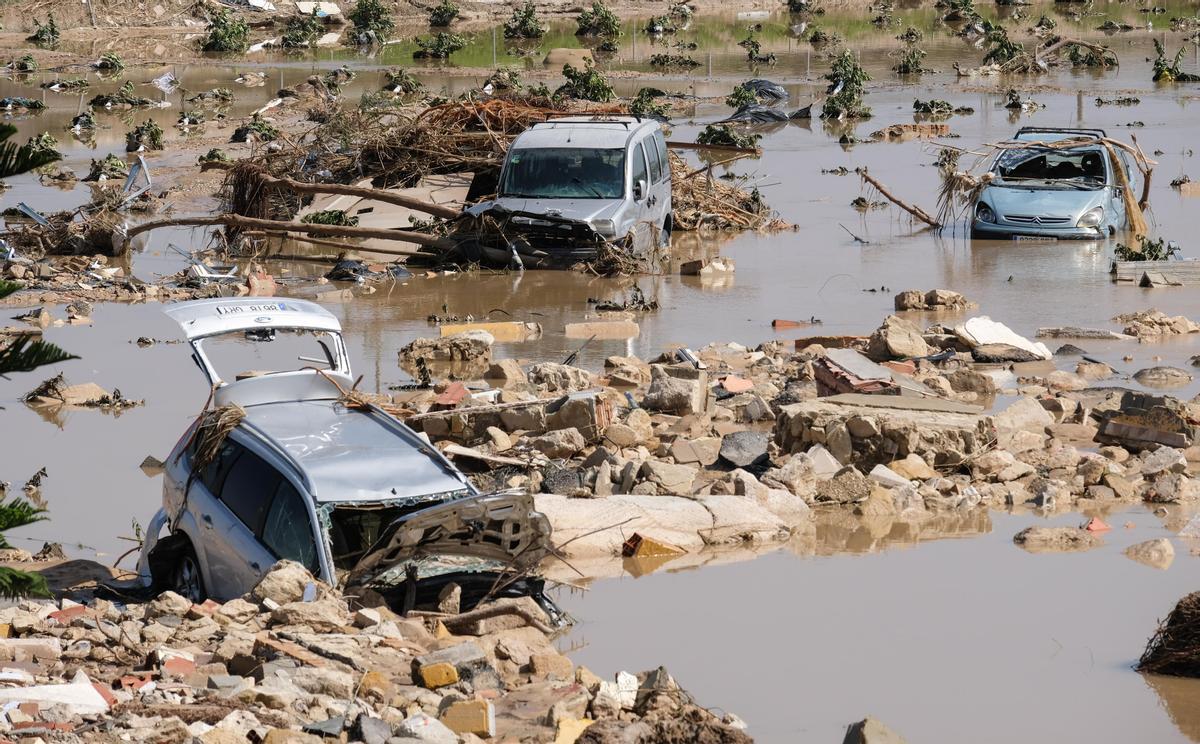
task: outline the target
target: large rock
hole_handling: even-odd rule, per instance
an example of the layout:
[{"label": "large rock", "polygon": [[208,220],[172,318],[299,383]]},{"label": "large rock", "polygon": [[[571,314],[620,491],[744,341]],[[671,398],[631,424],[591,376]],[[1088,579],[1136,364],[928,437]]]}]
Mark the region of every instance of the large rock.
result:
[{"label": "large rock", "polygon": [[651,382],[642,403],[643,407],[648,409],[682,416],[700,412],[706,409],[707,395],[707,377],[703,372],[692,368],[676,368],[663,365],[651,365]]},{"label": "large rock", "polygon": [[878,720],[872,717],[868,717],[863,720],[852,724],[848,727],[842,744],[906,744],[904,737],[894,731]]},{"label": "large rock", "polygon": [[317,581],[307,569],[297,562],[289,560],[281,560],[272,567],[251,591],[252,597],[260,602],[269,599],[281,605],[298,601],[304,598],[306,587],[311,584],[318,585]]},{"label": "large rock", "polygon": [[538,451],[552,459],[564,459],[572,457],[586,446],[586,440],[578,430],[573,428],[553,430],[537,436],[522,438],[519,443],[525,446]]},{"label": "large rock", "polygon": [[590,50],[581,48],[551,48],[543,59],[543,63],[560,71],[563,65],[570,65],[580,70],[590,63],[594,63],[594,59]]},{"label": "large rock", "polygon": [[490,364],[492,347],[495,342],[494,336],[486,331],[474,330],[439,338],[417,338],[399,351],[399,365],[411,374],[418,374],[421,363],[436,370],[443,367],[480,377],[486,374]]},{"label": "large rock", "polygon": [[1132,545],[1124,551],[1125,555],[1133,560],[1153,568],[1164,570],[1170,567],[1175,555],[1174,549],[1170,541],[1165,538],[1157,538]]},{"label": "large rock", "polygon": [[684,496],[692,494],[692,485],[699,471],[696,467],[687,465],[673,464],[651,459],[646,461],[642,467],[642,475],[644,479],[656,485],[660,494]]},{"label": "large rock", "polygon": [[772,541],[786,539],[790,533],[790,527],[784,521],[749,497],[733,495],[709,495],[700,501],[712,516],[713,524],[711,529],[702,532],[701,536],[707,544],[714,545]]},{"label": "large rock", "polygon": [[1030,552],[1069,552],[1089,550],[1100,546],[1103,542],[1091,532],[1083,529],[1066,527],[1028,527],[1017,533],[1013,539],[1014,543]]},{"label": "large rock", "polygon": [[[854,402],[836,402],[836,397],[817,399],[782,407],[775,425],[775,440],[784,453],[794,453],[807,450],[814,444],[824,445],[843,464],[852,464],[869,471],[875,464],[886,464],[914,453],[933,465],[956,465],[994,439],[989,419],[976,413],[964,413],[945,410],[929,410],[925,403],[901,397],[880,396],[880,405],[865,405]],[[876,437],[860,438],[850,437],[846,422],[853,417],[872,418],[880,433]],[[1049,416],[1035,404],[1043,416]]]},{"label": "large rock", "polygon": [[720,448],[720,458],[734,467],[743,468],[750,467],[767,459],[767,450],[770,439],[768,432],[746,431],[729,433],[722,438]]},{"label": "large rock", "polygon": [[550,392],[570,392],[584,390],[594,385],[592,375],[588,371],[568,365],[547,362],[535,365],[530,368],[527,374],[529,382],[544,387]]},{"label": "large rock", "polygon": [[1164,366],[1157,366],[1136,371],[1133,376],[1137,382],[1147,387],[1163,389],[1181,387],[1186,385],[1192,381],[1193,376],[1185,370],[1176,367]]},{"label": "large rock", "polygon": [[535,494],[536,509],[546,516],[554,528],[555,542],[561,545],[567,544],[566,551],[569,556],[619,555],[622,545],[633,530],[646,537],[691,551],[699,550],[706,544],[700,533],[713,528],[712,515],[701,503],[690,498],[620,494],[598,499],[576,499],[558,495]]},{"label": "large rock", "polygon": [[[1054,423],[1053,416],[1034,399],[1025,397],[1020,397],[998,414],[992,416],[992,421],[996,434],[998,448],[1016,452],[1038,446],[1045,440],[1045,428]],[[1036,435],[1032,440],[1018,435],[1024,433],[1030,433]]]},{"label": "large rock", "polygon": [[871,335],[868,343],[867,356],[875,361],[886,361],[896,359],[905,359],[926,356],[931,353],[931,349],[922,337],[920,329],[912,323],[892,314],[886,318],[881,326]]},{"label": "large rock", "polygon": [[334,632],[344,627],[348,621],[346,608],[342,601],[332,597],[310,602],[298,601],[286,603],[272,611],[271,619],[273,623],[281,625],[302,625],[307,626],[318,632]]}]

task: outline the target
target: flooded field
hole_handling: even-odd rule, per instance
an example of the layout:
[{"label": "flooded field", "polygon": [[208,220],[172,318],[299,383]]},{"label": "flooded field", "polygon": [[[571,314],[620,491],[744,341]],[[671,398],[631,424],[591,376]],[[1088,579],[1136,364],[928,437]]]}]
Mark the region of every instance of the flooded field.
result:
[{"label": "flooded field", "polygon": [[[715,167],[745,177],[794,230],[755,234],[675,234],[673,258],[723,255],[736,260],[736,273],[712,279],[677,274],[608,278],[577,272],[468,272],[415,277],[327,307],[341,320],[363,390],[381,391],[412,380],[397,364],[397,350],[415,338],[432,335],[431,313],[538,322],[545,331],[539,340],[497,345],[496,355],[528,362],[561,361],[581,347],[563,325],[588,318],[593,298],[621,298],[636,286],[661,306],[637,318],[641,334],[627,341],[594,340],[579,352],[577,365],[596,371],[612,354],[650,358],[670,346],[733,342],[748,346],[809,335],[867,335],[893,310],[893,296],[902,289],[947,287],[979,303],[979,311],[1031,338],[1043,325],[1120,329],[1116,315],[1153,307],[1172,315],[1200,316],[1196,287],[1140,288],[1112,283],[1109,272],[1117,240],[1045,242],[972,239],[964,221],[933,232],[893,206],[857,212],[851,200],[877,197],[853,172],[862,167],[904,199],[934,211],[941,180],[930,140],[838,143],[846,133],[865,141],[874,130],[914,120],[913,99],[938,98],[976,112],[944,119],[953,135],[940,141],[981,154],[1022,126],[1103,128],[1114,137],[1137,142],[1155,162],[1148,217],[1154,235],[1179,242],[1186,257],[1200,257],[1195,234],[1200,196],[1186,196],[1169,182],[1187,173],[1200,180],[1196,148],[1200,84],[1152,84],[1153,40],[1164,40],[1169,54],[1185,45],[1184,69],[1200,73],[1200,46],[1169,30],[1166,18],[1197,16],[1197,4],[1171,2],[1158,13],[1131,3],[1046,4],[980,8],[1013,28],[1028,28],[1044,14],[1057,20],[1060,32],[1111,45],[1122,64],[1105,72],[1061,66],[1037,77],[958,78],[952,66],[976,67],[983,53],[937,20],[943,10],[898,3],[895,23],[879,29],[865,9],[834,8],[810,21],[841,35],[872,77],[866,100],[875,117],[855,124],[802,119],[762,130],[761,154]],[[799,535],[779,548],[713,554],[707,563],[635,576],[613,563],[582,589],[560,588],[554,596],[578,623],[558,645],[602,677],[664,665],[700,702],[741,716],[758,742],[838,741],[847,723],[873,714],[914,742],[1095,741],[1200,741],[1200,681],[1143,676],[1131,670],[1150,633],[1179,597],[1195,588],[1196,542],[1175,537],[1176,562],[1167,570],[1153,570],[1121,555],[1128,545],[1177,533],[1191,513],[1140,504],[1044,516],[1029,510],[978,509],[970,519],[922,528],[896,520],[846,522],[818,514],[815,534]],[[81,358],[58,366],[72,382],[94,382],[146,403],[115,416],[88,410],[42,416],[19,401],[42,377],[30,373],[0,380],[0,477],[17,486],[44,465],[48,520],[7,534],[12,544],[35,552],[45,540],[61,542],[69,555],[113,563],[161,502],[161,482],[137,469],[145,456],[164,457],[206,401],[209,392],[182,344],[137,345],[136,338],[178,339],[160,304],[97,304],[90,325],[50,327],[44,336]],[[359,74],[341,93],[349,102],[380,88],[382,67],[412,64],[409,40],[368,56],[339,46],[301,57],[270,53],[197,62],[186,35],[65,44],[62,51],[92,54],[135,46],[158,64],[131,69],[126,77],[144,82],[171,71],[189,92],[227,85],[240,71],[265,71],[265,86],[238,89],[223,119],[190,138],[174,128],[181,95],[140,88],[172,105],[130,114],[101,114],[94,138],[80,142],[66,130],[87,99],[120,83],[95,80],[85,94],[58,94],[31,87],[56,73],[0,79],[0,95],[38,96],[49,108],[29,116],[11,116],[19,141],[48,130],[59,139],[64,165],[82,176],[92,159],[123,150],[128,127],[151,117],[167,131],[167,148],[145,158],[162,182],[188,184],[197,151],[224,144],[233,124],[309,74],[347,64]],[[621,96],[650,85],[699,98],[671,123],[670,140],[693,142],[703,127],[731,113],[719,99],[747,77],[768,77],[790,91],[789,112],[824,96],[828,59],[796,33],[797,18],[776,12],[748,16],[700,15],[672,40],[696,41],[699,66],[689,73],[654,71],[647,58],[670,47],[630,31],[601,63]],[[491,67],[518,64],[535,80],[557,78],[535,55],[520,57],[491,29],[480,29],[447,65],[422,64],[413,71],[428,88],[450,98],[476,87]],[[1145,390],[1127,375],[1155,364],[1190,369],[1200,338],[1194,334],[1159,342],[1072,340],[1119,373],[1109,384]],[[1012,545],[1012,535],[1030,525],[1075,526],[1096,515],[1114,526],[1100,549],[1073,555],[1032,555]],[[139,240],[126,268],[146,280],[170,274],[187,265],[170,244],[193,250],[208,242],[204,230],[170,229]],[[25,202],[44,212],[75,207],[89,197],[86,183],[60,190],[29,174],[9,179],[3,207]],[[923,30],[928,72],[916,78],[892,73],[908,25]],[[778,63],[751,69],[740,46],[749,24]],[[300,261],[269,265],[287,295],[289,277],[308,277],[325,269]],[[211,211],[216,199],[200,188],[172,204],[176,214]],[[539,49],[579,46],[572,23],[555,22]],[[1004,108],[1009,87],[1044,105],[1024,114]],[[772,319],[821,320],[817,327],[775,333]],[[1096,30],[1107,19],[1152,28],[1111,35]],[[1098,105],[1097,98],[1138,97],[1135,106]],[[1185,400],[1200,392],[1194,380],[1170,393]]]}]

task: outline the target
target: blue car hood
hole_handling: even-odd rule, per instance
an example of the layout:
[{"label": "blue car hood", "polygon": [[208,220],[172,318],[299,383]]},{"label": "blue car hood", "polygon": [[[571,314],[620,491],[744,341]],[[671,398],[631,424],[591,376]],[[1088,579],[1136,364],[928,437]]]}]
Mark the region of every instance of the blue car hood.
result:
[{"label": "blue car hood", "polygon": [[1001,216],[1014,214],[1018,215],[1078,218],[1082,213],[1094,206],[1103,205],[1104,189],[1095,190],[1019,188],[991,186],[984,191],[983,198]]}]

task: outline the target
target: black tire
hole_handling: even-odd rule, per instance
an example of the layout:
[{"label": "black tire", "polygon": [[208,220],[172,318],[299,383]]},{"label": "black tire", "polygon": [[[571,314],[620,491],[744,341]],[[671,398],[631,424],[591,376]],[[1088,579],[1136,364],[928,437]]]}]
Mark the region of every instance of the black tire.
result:
[{"label": "black tire", "polygon": [[198,558],[192,545],[187,538],[183,536],[178,552],[177,558],[170,570],[169,577],[169,589],[197,604],[203,603],[207,598],[207,594]]}]

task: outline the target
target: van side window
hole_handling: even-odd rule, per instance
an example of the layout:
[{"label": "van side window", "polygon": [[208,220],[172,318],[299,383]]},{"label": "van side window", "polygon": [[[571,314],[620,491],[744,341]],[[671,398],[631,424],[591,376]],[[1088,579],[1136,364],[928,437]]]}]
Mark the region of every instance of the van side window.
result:
[{"label": "van side window", "polygon": [[315,575],[319,575],[318,556],[312,533],[310,517],[302,497],[289,480],[283,479],[280,483],[266,515],[261,537],[262,541],[277,558],[294,560],[302,564]]},{"label": "van side window", "polygon": [[649,169],[653,183],[660,182],[662,175],[662,165],[657,149],[651,141],[646,141],[646,153],[649,160]]},{"label": "van side window", "polygon": [[643,146],[640,142],[634,149],[632,155],[633,159],[632,170],[632,183],[636,184],[639,179],[648,183],[646,159]]},{"label": "van side window", "polygon": [[282,479],[281,474],[255,453],[243,448],[243,452],[237,458],[225,479],[219,493],[219,498],[245,525],[251,532],[258,534],[263,525],[268,507]]},{"label": "van side window", "polygon": [[664,179],[670,179],[670,162],[664,136],[659,130],[653,137],[654,144],[662,163]]}]

